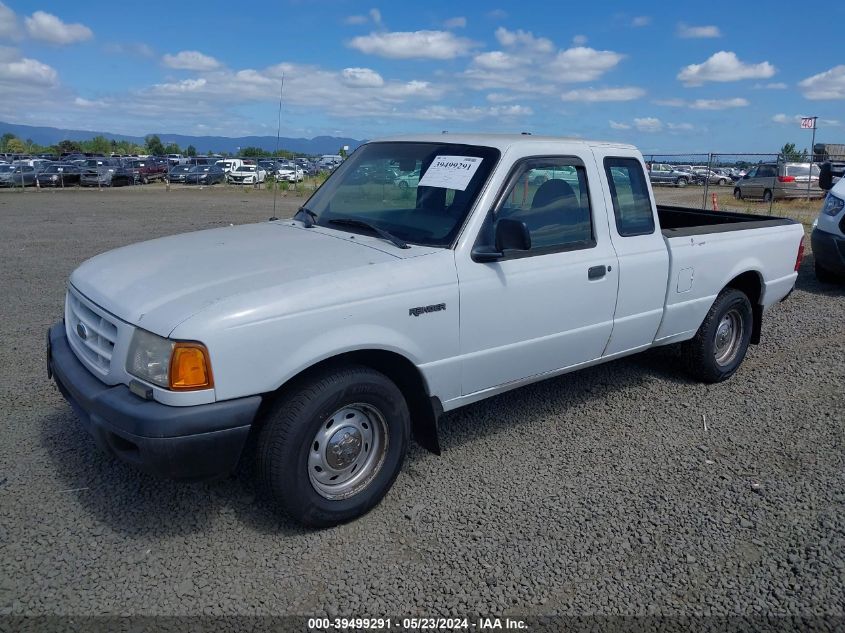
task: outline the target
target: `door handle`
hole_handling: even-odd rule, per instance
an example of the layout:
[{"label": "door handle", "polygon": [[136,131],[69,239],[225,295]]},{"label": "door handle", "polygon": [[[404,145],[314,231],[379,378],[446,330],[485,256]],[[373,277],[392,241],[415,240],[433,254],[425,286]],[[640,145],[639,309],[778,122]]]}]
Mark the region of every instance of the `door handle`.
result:
[{"label": "door handle", "polygon": [[599,279],[605,276],[607,269],[603,264],[598,266],[593,266],[588,269],[588,279],[591,280]]}]

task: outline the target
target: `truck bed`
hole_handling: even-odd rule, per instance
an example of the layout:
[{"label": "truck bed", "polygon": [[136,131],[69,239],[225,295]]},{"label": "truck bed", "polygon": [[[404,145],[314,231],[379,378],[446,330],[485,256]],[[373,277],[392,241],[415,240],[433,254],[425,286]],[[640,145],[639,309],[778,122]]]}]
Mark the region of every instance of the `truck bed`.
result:
[{"label": "truck bed", "polygon": [[796,221],[788,218],[730,212],[719,212],[674,206],[657,205],[657,212],[664,237],[679,237],[713,233],[717,233],[759,228],[796,224]]}]

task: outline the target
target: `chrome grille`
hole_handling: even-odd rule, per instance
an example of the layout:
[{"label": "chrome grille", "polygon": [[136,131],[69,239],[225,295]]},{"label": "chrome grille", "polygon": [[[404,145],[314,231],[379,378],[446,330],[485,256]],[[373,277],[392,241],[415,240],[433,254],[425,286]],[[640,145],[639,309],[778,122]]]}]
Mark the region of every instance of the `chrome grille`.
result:
[{"label": "chrome grille", "polygon": [[104,374],[109,372],[116,342],[118,338],[118,326],[103,314],[96,312],[87,305],[73,292],[68,292],[66,317],[67,335],[74,349],[87,363],[91,367]]}]

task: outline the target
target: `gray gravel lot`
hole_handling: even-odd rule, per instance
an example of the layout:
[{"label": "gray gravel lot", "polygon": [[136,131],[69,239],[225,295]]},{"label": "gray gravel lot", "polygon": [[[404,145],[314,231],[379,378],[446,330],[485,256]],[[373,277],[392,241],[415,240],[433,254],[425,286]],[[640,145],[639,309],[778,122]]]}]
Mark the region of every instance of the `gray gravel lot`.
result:
[{"label": "gray gravel lot", "polygon": [[[396,484],[383,503],[366,517],[336,529],[307,532],[265,506],[245,476],[212,483],[186,484],[153,479],[98,453],[44,372],[45,329],[61,316],[64,284],[71,270],[91,255],[117,246],[166,234],[267,219],[271,206],[267,192],[149,190],[0,193],[0,412],[0,614],[221,614],[454,615],[485,614],[845,615],[845,289],[816,283],[810,254],[804,261],[796,292],[764,320],[763,345],[752,349],[739,373],[726,383],[709,387],[686,379],[673,349],[658,350],[534,385],[452,413],[442,418],[442,458],[414,447]],[[279,206],[288,214],[302,199],[283,198]]]}]

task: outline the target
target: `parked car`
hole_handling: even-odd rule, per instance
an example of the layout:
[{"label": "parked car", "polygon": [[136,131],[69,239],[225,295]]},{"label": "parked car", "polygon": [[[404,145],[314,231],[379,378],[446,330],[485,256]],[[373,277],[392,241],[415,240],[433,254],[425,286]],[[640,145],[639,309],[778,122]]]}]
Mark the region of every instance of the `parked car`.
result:
[{"label": "parked car", "polygon": [[243,165],[244,161],[241,159],[222,159],[214,163],[218,166],[227,174]]},{"label": "parked car", "polygon": [[654,184],[670,184],[679,187],[684,187],[696,181],[696,176],[690,171],[685,171],[668,164],[653,163],[648,172],[650,181]]},{"label": "parked car", "polygon": [[816,164],[791,162],[781,163],[762,163],[750,169],[747,174],[735,183],[733,192],[735,199],[756,198],[769,202],[773,200],[811,197],[820,198],[824,196],[824,192],[819,186],[819,168]]},{"label": "parked car", "polygon": [[81,172],[80,179],[80,185],[87,187],[112,187],[132,185],[135,181],[135,176],[132,171],[119,165],[101,165],[101,166],[89,168]]},{"label": "parked car", "polygon": [[226,178],[229,183],[236,184],[250,184],[261,183],[265,181],[267,173],[265,170],[260,168],[255,165],[248,165],[244,164],[232,170],[226,174]]},{"label": "parked car", "polygon": [[164,180],[168,174],[167,164],[148,159],[134,159],[129,161],[125,166],[135,172],[136,176],[136,181],[145,184],[159,180]]},{"label": "parked car", "polygon": [[170,168],[167,176],[167,180],[172,183],[184,183],[187,175],[193,167],[189,165],[177,165]]},{"label": "parked car", "polygon": [[819,184],[820,188],[827,192],[821,212],[814,223],[811,238],[812,249],[815,262],[815,274],[819,281],[826,283],[845,283],[845,179],[839,178],[835,183],[831,163],[827,162],[821,166]]},{"label": "parked car", "polygon": [[0,187],[22,187],[35,185],[37,173],[36,169],[30,165],[0,165]]},{"label": "parked car", "polygon": [[696,176],[696,184],[704,184],[705,182],[711,185],[727,186],[733,182],[732,177],[720,169],[711,169],[704,167],[694,167],[693,172]]},{"label": "parked car", "polygon": [[79,185],[81,172],[78,166],[67,163],[51,164],[36,176],[37,184],[41,187],[61,187]]},{"label": "parked car", "polygon": [[192,184],[211,185],[224,182],[226,175],[222,169],[216,165],[197,165],[192,167],[185,175],[184,182],[187,184]]},{"label": "parked car", "polygon": [[301,182],[304,178],[304,172],[300,166],[292,164],[287,164],[278,167],[276,171],[276,176],[279,180],[283,180],[289,182]]},{"label": "parked car", "polygon": [[[65,317],[48,331],[47,367],[97,443],[119,459],[161,475],[190,479],[222,475],[253,459],[264,490],[294,519],[312,526],[332,526],[367,513],[384,497],[399,474],[411,437],[438,453],[438,415],[524,385],[662,345],[680,343],[689,373],[708,384],[727,380],[739,369],[750,343],[758,343],[764,314],[792,292],[802,251],[804,227],[789,219],[655,205],[639,153],[633,146],[513,135],[428,134],[363,144],[311,197],[293,218],[171,236],[103,253],[76,268],[67,285]],[[399,206],[347,181],[354,172],[376,165],[387,157],[420,161],[426,186],[422,202]],[[579,188],[554,177],[526,196],[515,195],[532,171],[571,166],[578,174]],[[549,450],[548,438],[538,438],[536,451]]]},{"label": "parked car", "polygon": [[420,176],[418,171],[411,171],[413,172],[400,173],[393,182],[398,187],[402,189],[416,188],[419,182]]}]

